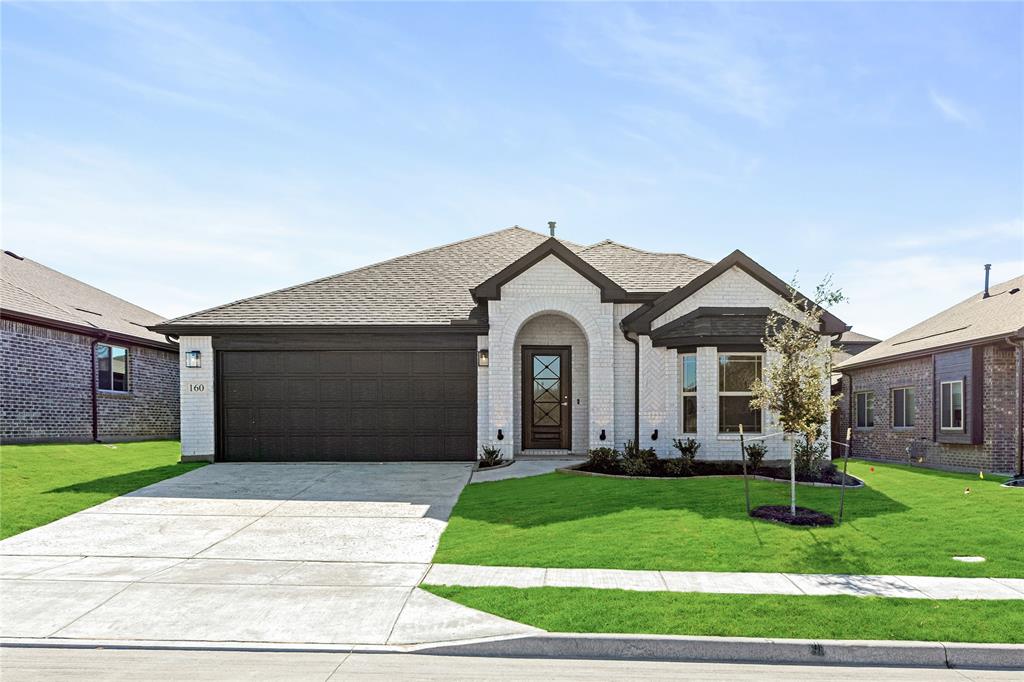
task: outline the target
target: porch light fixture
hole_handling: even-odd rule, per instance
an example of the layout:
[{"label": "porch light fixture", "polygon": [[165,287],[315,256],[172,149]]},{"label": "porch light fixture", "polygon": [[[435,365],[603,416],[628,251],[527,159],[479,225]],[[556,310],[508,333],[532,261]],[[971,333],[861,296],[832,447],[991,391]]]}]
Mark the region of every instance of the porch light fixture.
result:
[{"label": "porch light fixture", "polygon": [[500,441],[504,439],[504,435],[502,430],[503,429],[499,428],[496,435],[496,439]]},{"label": "porch light fixture", "polygon": [[483,367],[489,367],[489,353],[488,349],[480,349],[478,352],[478,366]]},{"label": "porch light fixture", "polygon": [[186,368],[201,368],[201,351],[197,350],[191,350],[186,352],[185,361]]}]

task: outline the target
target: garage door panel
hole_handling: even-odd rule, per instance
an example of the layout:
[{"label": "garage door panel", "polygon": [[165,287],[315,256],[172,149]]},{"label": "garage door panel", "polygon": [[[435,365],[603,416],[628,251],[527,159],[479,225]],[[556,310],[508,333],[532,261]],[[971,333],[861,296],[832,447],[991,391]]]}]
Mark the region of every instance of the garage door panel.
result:
[{"label": "garage door panel", "polygon": [[381,372],[386,375],[389,374],[394,374],[409,375],[412,363],[410,354],[406,351],[385,351],[381,353]]},{"label": "garage door panel", "polygon": [[238,403],[243,404],[252,402],[254,395],[253,379],[232,378],[223,379],[223,392],[225,403],[229,405]]},{"label": "garage door panel", "polygon": [[331,402],[332,401],[349,401],[351,398],[350,383],[349,379],[345,378],[328,377],[324,376],[319,379],[319,397],[321,401]]},{"label": "garage door panel", "polygon": [[351,391],[350,393],[352,402],[371,401],[378,401],[380,398],[380,379],[376,378],[353,378],[350,383]]},{"label": "garage door panel", "polygon": [[285,380],[284,388],[286,395],[286,399],[291,402],[300,401],[316,401],[318,396],[318,384],[316,378],[312,377],[290,378]]},{"label": "garage door panel", "polygon": [[467,460],[475,458],[476,382],[475,352],[398,350],[356,351],[223,351],[218,354],[220,374],[221,446],[218,459],[241,461],[335,461]]},{"label": "garage door panel", "polygon": [[319,362],[319,370],[322,375],[337,374],[347,374],[351,372],[351,362],[350,353],[343,351],[322,351],[317,354]]}]

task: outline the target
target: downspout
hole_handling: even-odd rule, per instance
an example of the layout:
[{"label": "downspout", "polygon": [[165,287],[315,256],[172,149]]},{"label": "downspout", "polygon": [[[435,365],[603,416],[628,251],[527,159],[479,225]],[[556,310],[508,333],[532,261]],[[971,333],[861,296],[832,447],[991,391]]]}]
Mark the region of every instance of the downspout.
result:
[{"label": "downspout", "polygon": [[639,407],[640,389],[639,385],[640,375],[640,349],[638,339],[638,334],[633,333],[633,338],[630,337],[630,333],[620,322],[620,328],[624,337],[629,343],[633,344],[635,349],[634,358],[634,434],[633,442],[639,445],[640,418]]},{"label": "downspout", "polygon": [[1016,478],[1024,478],[1024,441],[1024,404],[1024,341],[1015,342],[1011,337],[1006,337],[1005,341],[1014,348],[1015,356],[1015,392],[1016,396],[1015,405],[1017,421],[1015,438],[1016,452]]}]

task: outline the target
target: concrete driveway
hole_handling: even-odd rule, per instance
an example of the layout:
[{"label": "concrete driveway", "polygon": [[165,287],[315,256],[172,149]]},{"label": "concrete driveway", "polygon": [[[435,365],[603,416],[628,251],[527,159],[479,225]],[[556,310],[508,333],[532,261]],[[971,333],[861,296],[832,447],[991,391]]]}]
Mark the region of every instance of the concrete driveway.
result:
[{"label": "concrete driveway", "polygon": [[364,464],[214,464],[156,484],[0,542],[0,637],[84,640],[402,645],[525,633],[535,630],[449,602],[416,588],[426,572],[450,511],[471,474],[471,465],[455,463],[372,463]]}]

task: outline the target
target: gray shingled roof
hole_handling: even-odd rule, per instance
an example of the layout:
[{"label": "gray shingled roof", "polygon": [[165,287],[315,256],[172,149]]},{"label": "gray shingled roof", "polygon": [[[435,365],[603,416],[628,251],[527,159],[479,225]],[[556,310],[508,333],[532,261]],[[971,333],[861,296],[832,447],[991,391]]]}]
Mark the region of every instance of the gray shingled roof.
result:
[{"label": "gray shingled roof", "polygon": [[86,327],[144,340],[169,343],[164,335],[150,331],[146,328],[161,321],[163,317],[45,266],[31,259],[18,257],[4,250],[0,270],[0,306],[4,311],[82,327]]},{"label": "gray shingled roof", "polygon": [[[448,325],[453,320],[466,320],[477,305],[469,291],[547,240],[548,236],[519,227],[513,227],[454,243],[407,255],[347,272],[231,303],[168,321],[164,324],[180,328],[191,326],[363,325]],[[708,267],[709,263],[678,254],[652,254],[605,242],[586,248],[568,241],[559,241],[628,290],[663,292],[688,281]]]},{"label": "gray shingled roof", "polygon": [[[989,339],[1024,334],[1024,275],[990,287],[990,297],[984,298],[978,293],[924,321],[891,337],[839,364],[835,369],[844,370],[864,365],[897,359],[902,356],[945,347],[968,344]],[[1016,293],[1009,293],[1016,288]]]},{"label": "gray shingled roof", "polygon": [[688,282],[710,267],[712,263],[683,254],[650,252],[623,245],[610,240],[606,240],[578,251],[578,255],[614,281],[630,293],[663,293]]}]

